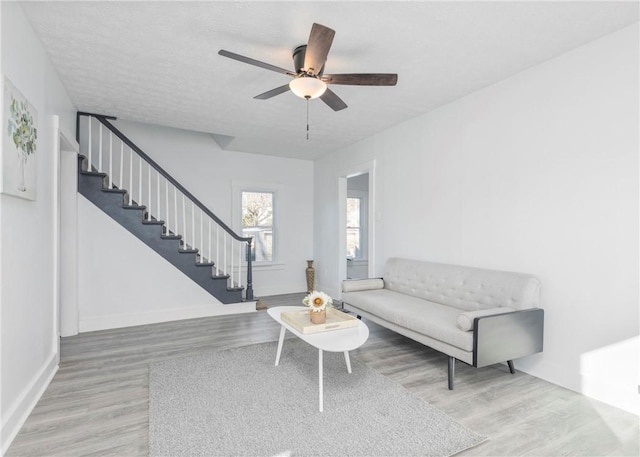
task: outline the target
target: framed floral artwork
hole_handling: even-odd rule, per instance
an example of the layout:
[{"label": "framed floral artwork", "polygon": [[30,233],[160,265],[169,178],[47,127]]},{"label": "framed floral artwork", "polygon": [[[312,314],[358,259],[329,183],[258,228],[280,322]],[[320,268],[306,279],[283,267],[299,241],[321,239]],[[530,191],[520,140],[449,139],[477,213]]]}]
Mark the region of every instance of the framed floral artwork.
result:
[{"label": "framed floral artwork", "polygon": [[4,80],[3,115],[2,120],[3,128],[2,159],[1,157],[2,170],[1,193],[31,200],[36,200],[37,168],[36,164],[37,152],[37,113],[35,109],[29,102],[5,76]]}]

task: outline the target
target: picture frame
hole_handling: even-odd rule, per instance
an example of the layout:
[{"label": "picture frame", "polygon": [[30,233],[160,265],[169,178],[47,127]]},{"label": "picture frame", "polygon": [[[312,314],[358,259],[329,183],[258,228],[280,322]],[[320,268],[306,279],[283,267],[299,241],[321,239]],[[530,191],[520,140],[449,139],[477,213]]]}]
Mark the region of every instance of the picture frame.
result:
[{"label": "picture frame", "polygon": [[36,200],[37,180],[37,125],[38,121],[37,110],[5,75],[3,81],[3,102],[2,129],[3,133],[1,162],[2,168],[2,178],[0,182],[0,193],[32,201]]}]

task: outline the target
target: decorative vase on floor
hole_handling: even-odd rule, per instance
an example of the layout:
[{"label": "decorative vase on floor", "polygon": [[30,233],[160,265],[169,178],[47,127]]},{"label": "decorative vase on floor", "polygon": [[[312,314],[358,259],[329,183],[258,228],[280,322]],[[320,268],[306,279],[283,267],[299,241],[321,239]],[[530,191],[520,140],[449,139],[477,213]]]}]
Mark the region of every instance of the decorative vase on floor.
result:
[{"label": "decorative vase on floor", "polygon": [[307,288],[307,293],[310,294],[314,289],[314,283],[315,271],[313,265],[313,260],[307,260],[306,276]]},{"label": "decorative vase on floor", "polygon": [[314,324],[324,324],[326,321],[326,310],[324,310],[317,312],[310,311],[309,310],[311,322]]}]

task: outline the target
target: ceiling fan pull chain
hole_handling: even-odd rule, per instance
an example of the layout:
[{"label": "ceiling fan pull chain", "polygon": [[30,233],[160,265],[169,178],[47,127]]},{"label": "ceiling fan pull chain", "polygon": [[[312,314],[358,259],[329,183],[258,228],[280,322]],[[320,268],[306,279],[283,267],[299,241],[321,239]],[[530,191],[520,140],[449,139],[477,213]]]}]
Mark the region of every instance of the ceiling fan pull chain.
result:
[{"label": "ceiling fan pull chain", "polygon": [[306,139],[309,140],[309,97],[306,97],[306,116],[307,120],[306,129]]}]

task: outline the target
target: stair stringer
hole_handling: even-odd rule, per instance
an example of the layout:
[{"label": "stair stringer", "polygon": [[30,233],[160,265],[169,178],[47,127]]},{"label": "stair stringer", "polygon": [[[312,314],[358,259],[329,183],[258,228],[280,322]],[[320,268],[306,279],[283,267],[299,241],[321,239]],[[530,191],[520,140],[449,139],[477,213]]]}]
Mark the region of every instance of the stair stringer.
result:
[{"label": "stair stringer", "polygon": [[206,291],[173,265],[160,257],[155,251],[83,196],[78,195],[78,247],[79,287],[78,292],[79,314],[79,331],[84,332],[211,316],[255,312],[255,302],[242,302],[230,306],[221,302]]}]

